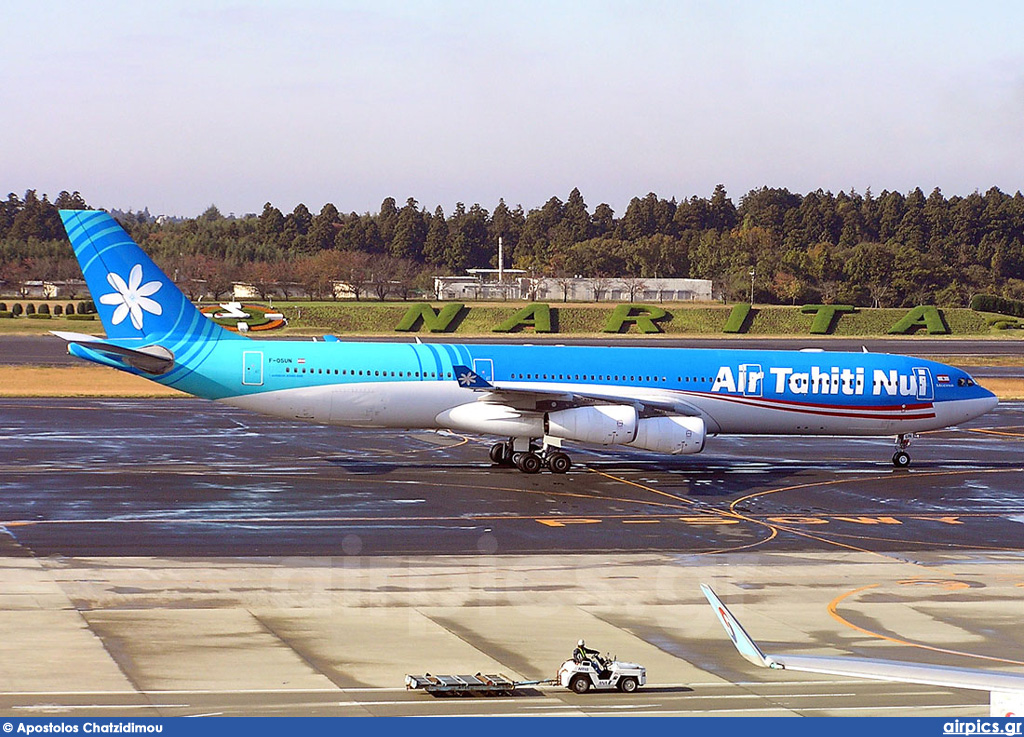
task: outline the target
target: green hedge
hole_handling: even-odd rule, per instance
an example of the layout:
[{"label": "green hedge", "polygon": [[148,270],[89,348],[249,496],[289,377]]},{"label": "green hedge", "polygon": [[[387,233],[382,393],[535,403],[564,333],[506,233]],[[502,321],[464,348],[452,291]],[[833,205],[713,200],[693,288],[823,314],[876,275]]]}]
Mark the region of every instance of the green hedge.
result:
[{"label": "green hedge", "polygon": [[418,303],[410,306],[399,323],[394,329],[400,332],[413,332],[421,325],[432,333],[443,333],[454,329],[458,324],[457,318],[465,306],[461,303],[453,303],[445,304],[438,312],[428,303]]},{"label": "green hedge", "polygon": [[912,309],[889,330],[889,334],[899,334],[906,335],[914,332],[919,328],[923,327],[929,335],[942,335],[949,334],[950,330],[946,323],[940,310],[933,306],[923,305]]},{"label": "green hedge", "polygon": [[833,305],[809,304],[801,307],[801,313],[806,314],[814,314],[809,333],[816,335],[824,335],[833,332],[840,315],[856,313],[857,309],[852,305]]},{"label": "green hedge", "polygon": [[636,304],[620,304],[613,309],[606,322],[602,332],[609,333],[622,333],[629,332],[632,326],[636,327],[641,334],[655,334],[663,332],[658,322],[663,320],[670,321],[672,316],[665,310],[652,305]]},{"label": "green hedge", "polygon": [[532,303],[517,311],[507,319],[492,329],[492,332],[507,333],[528,328],[532,328],[537,333],[552,333],[552,312],[557,318],[557,314],[547,303]]},{"label": "green hedge", "polygon": [[[531,303],[466,303],[450,322],[440,316],[447,310],[456,311],[459,303],[339,302],[293,302],[278,306],[289,320],[288,333],[321,334],[401,335],[405,330],[395,331],[399,326],[413,333],[431,329],[422,316],[435,316],[435,329],[441,326],[445,335],[492,335],[498,327],[528,334],[546,326],[542,318],[532,325],[528,320],[542,317]],[[812,336],[809,330],[811,321],[801,306],[752,306],[745,304],[712,306],[583,304],[561,304],[550,307],[550,328],[553,334],[574,335],[598,335],[605,331],[616,309],[615,322],[627,334],[640,332],[633,318],[651,319],[657,331],[667,336],[723,334],[723,326],[750,336],[799,335]],[[835,314],[827,333],[836,336],[883,336],[909,316],[910,333],[926,334],[929,327],[917,309],[901,308],[859,308],[856,312]],[[961,308],[942,309],[936,334],[992,335],[998,316]],[[668,313],[658,319],[655,312],[642,313],[651,307]],[[627,318],[626,324],[619,323],[624,313]]]},{"label": "green hedge", "polygon": [[29,314],[26,316],[30,319],[52,319],[51,315],[47,313],[43,313],[39,313]]},{"label": "green hedge", "polygon": [[742,303],[734,305],[723,329],[723,333],[738,333],[743,332],[752,308],[751,304]]},{"label": "green hedge", "polygon": [[0,318],[14,318],[14,314],[10,311],[6,310],[2,310],[1,312],[0,310]]},{"label": "green hedge", "polygon": [[974,296],[970,303],[971,310],[982,312],[990,312],[1019,317],[1024,317],[1024,302],[1006,299],[993,295],[980,294]]},{"label": "green hedge", "polygon": [[70,320],[81,321],[92,321],[96,318],[94,314],[71,314],[66,316],[66,319]]},{"label": "green hedge", "polygon": [[1013,320],[1004,320],[997,320],[992,323],[992,327],[996,330],[1003,330],[1024,329],[1024,324],[1018,322]]}]

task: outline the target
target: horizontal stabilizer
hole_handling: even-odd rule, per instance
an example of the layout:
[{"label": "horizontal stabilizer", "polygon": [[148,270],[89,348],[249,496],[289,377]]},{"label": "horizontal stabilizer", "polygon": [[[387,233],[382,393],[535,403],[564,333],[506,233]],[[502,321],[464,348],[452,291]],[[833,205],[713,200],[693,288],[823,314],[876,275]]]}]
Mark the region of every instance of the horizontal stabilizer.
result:
[{"label": "horizontal stabilizer", "polygon": [[[88,351],[97,354],[109,363],[126,365],[148,374],[163,375],[174,367],[174,357],[171,351],[159,345],[151,345],[138,348],[130,348],[108,342],[89,335],[56,331],[52,333],[68,342],[69,352],[84,358],[90,358]],[[84,349],[86,353],[76,352],[74,348]]]}]

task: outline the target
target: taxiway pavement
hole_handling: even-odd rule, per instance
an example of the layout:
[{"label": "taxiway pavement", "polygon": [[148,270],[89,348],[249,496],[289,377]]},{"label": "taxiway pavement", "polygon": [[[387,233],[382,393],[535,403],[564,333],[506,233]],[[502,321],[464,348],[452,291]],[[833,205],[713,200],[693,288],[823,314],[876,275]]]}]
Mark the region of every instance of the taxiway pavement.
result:
[{"label": "taxiway pavement", "polygon": [[104,556],[418,555],[656,552],[687,554],[736,551],[927,550],[937,547],[1021,551],[1024,403],[1009,402],[966,426],[922,435],[910,449],[914,460],[910,471],[891,468],[891,440],[871,438],[716,437],[699,456],[669,457],[631,450],[573,450],[576,465],[567,475],[531,474],[490,466],[484,439],[445,433],[345,429],[282,421],[200,400],[0,399],[0,475],[4,502],[0,522],[14,543],[35,555]]},{"label": "taxiway pavement", "polygon": [[[923,435],[914,445],[911,470],[893,471],[886,439],[713,438],[701,456],[668,459],[638,452],[576,452],[577,465],[567,476],[525,475],[486,463],[486,443],[458,435],[330,428],[278,421],[196,400],[0,400],[0,517],[0,713],[8,716],[205,714],[288,715],[402,714],[925,715],[975,717],[987,714],[985,694],[951,689],[875,683],[755,669],[736,655],[697,588],[709,582],[768,650],[846,654],[1024,671],[1019,615],[1023,586],[1024,404],[1011,402],[961,428]],[[552,687],[527,689],[512,698],[437,698],[402,688],[405,673],[496,671],[527,680],[549,678],[580,636],[589,644],[648,666],[651,685],[637,694],[575,694]]]}]

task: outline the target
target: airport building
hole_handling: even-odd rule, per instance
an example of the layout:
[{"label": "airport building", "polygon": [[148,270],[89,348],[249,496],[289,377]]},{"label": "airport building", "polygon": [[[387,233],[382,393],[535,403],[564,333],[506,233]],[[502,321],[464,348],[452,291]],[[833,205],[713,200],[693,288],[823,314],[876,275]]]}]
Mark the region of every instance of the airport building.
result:
[{"label": "airport building", "polygon": [[[438,276],[434,278],[434,289],[438,300],[471,301],[505,301],[640,302],[712,302],[712,280],[682,278],[586,277],[529,277],[524,270],[506,269],[499,275],[498,269],[469,269],[465,275],[453,276]],[[274,297],[300,299],[308,296],[305,289],[298,283],[277,285],[273,291]],[[234,300],[247,300],[258,299],[261,293],[251,284],[235,283],[231,294]],[[355,291],[349,283],[335,280],[332,285],[334,299],[346,300],[355,298]],[[364,299],[375,299],[375,291],[365,288],[360,291]]]},{"label": "airport building", "polygon": [[526,300],[531,301],[616,302],[639,301],[647,302],[712,301],[712,280],[686,278],[584,277],[529,277],[523,270],[505,269],[500,276],[497,269],[470,269],[465,276],[435,276],[435,290],[440,300]]},{"label": "airport building", "polygon": [[75,299],[89,294],[85,281],[80,279],[71,279],[69,280],[32,280],[21,282],[0,282],[0,294],[14,296],[25,299]]}]

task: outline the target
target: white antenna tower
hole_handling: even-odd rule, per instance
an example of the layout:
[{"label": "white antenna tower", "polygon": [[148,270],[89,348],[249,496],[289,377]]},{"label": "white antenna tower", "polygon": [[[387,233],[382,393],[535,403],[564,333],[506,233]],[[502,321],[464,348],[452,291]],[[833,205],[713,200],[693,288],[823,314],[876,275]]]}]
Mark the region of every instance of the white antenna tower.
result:
[{"label": "white antenna tower", "polygon": [[503,284],[503,245],[502,238],[503,237],[499,236],[498,241],[498,280],[499,284]]}]

